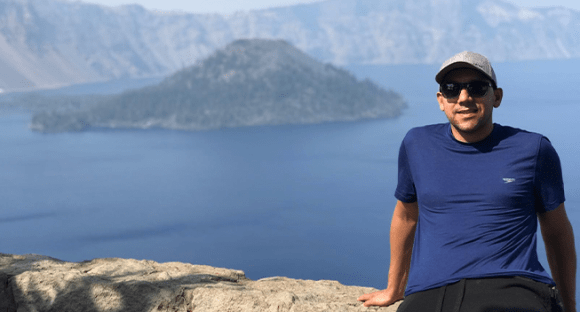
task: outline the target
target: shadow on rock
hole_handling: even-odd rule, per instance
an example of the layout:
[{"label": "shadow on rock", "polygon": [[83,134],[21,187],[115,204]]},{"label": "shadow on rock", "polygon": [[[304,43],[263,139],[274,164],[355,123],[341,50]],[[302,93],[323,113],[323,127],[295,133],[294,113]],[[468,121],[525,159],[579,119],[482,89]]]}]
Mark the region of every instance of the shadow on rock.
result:
[{"label": "shadow on rock", "polygon": [[359,295],[376,289],[354,286],[346,286],[334,281],[297,280],[283,277],[268,278],[255,281],[247,279],[242,271],[176,262],[159,263],[146,260],[107,258],[75,263],[37,255],[16,255],[0,254],[0,311],[47,311],[51,312],[86,311],[128,312],[159,311],[303,311],[395,311],[398,304],[387,308],[365,308],[356,299]]}]

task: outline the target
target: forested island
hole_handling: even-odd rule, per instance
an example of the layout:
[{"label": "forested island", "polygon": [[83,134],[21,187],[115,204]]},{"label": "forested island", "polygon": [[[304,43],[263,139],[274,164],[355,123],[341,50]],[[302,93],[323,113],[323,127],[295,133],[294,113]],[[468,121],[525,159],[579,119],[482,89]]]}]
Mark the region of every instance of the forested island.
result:
[{"label": "forested island", "polygon": [[402,96],[393,91],[384,90],[369,80],[359,81],[350,73],[329,64],[324,64],[312,58],[283,40],[252,39],[235,41],[196,65],[184,69],[168,77],[159,84],[125,92],[117,95],[92,96],[86,100],[76,97],[71,105],[71,98],[60,97],[64,107],[72,107],[76,109],[59,109],[38,111],[34,114],[30,126],[32,130],[43,132],[83,131],[92,127],[119,128],[161,128],[187,130],[202,130],[246,126],[292,124],[306,124],[379,118],[391,118],[399,116],[406,105]]}]

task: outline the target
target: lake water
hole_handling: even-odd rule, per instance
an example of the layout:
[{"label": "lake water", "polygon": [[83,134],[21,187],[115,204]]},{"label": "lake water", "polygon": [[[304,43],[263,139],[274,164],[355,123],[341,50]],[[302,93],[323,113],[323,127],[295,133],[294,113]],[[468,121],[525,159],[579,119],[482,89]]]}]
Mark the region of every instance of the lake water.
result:
[{"label": "lake water", "polygon": [[[358,77],[366,77],[402,93],[410,106],[399,119],[298,126],[266,126],[199,132],[160,130],[98,130],[79,133],[41,134],[27,129],[30,116],[23,114],[0,115],[0,238],[0,252],[17,254],[36,253],[70,261],[78,261],[100,257],[115,257],[188,262],[243,270],[250,279],[279,275],[305,279],[333,279],[345,284],[385,288],[388,273],[390,217],[394,208],[398,149],[403,136],[411,127],[446,121],[435,100],[436,85],[433,79],[437,66],[416,65],[398,66],[349,66]],[[563,161],[568,213],[579,236],[580,166],[576,159],[580,149],[578,125],[580,91],[580,60],[508,63],[495,65],[499,83],[504,89],[505,97],[502,106],[493,113],[496,122],[542,133],[549,137]],[[540,244],[538,251],[546,268],[545,252]]]}]

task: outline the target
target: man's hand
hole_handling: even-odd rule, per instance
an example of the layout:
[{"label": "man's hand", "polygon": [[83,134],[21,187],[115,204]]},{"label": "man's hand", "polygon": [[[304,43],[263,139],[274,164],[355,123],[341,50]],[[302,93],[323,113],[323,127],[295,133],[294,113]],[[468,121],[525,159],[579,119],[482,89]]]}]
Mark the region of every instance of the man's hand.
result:
[{"label": "man's hand", "polygon": [[364,302],[364,307],[376,306],[385,307],[391,305],[396,302],[403,299],[403,294],[395,295],[387,289],[379,291],[362,295],[356,300]]}]

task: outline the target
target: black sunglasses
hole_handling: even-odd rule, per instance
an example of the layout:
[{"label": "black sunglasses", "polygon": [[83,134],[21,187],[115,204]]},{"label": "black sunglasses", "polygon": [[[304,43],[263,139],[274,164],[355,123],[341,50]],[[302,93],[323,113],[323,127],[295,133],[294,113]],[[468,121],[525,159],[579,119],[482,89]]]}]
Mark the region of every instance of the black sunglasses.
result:
[{"label": "black sunglasses", "polygon": [[440,91],[445,98],[455,98],[459,96],[462,89],[466,89],[471,97],[483,97],[487,92],[489,87],[494,87],[491,83],[487,81],[473,81],[466,83],[456,83],[452,82],[446,83],[442,83],[440,86]]}]

